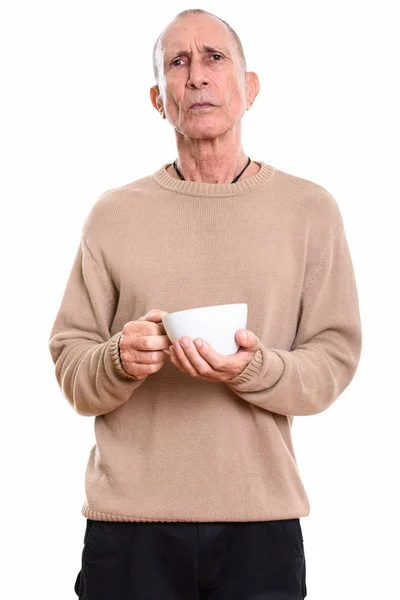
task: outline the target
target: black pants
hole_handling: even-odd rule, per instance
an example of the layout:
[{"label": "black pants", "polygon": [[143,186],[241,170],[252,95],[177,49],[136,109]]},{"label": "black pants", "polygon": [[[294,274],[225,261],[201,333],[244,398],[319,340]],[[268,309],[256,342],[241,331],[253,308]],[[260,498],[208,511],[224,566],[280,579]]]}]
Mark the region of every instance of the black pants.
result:
[{"label": "black pants", "polygon": [[108,522],[87,519],[82,552],[82,565],[75,584],[75,591],[81,600],[303,600],[307,594],[305,557],[302,531],[299,518],[282,520],[247,522]]}]

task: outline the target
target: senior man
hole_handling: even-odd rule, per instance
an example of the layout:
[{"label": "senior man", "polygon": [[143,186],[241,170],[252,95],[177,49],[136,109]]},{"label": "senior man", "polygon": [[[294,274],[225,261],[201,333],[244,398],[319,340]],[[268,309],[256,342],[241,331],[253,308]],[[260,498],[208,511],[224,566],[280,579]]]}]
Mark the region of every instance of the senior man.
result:
[{"label": "senior man", "polygon": [[[284,172],[260,160],[252,162],[241,146],[241,120],[259,93],[257,74],[247,71],[241,41],[226,22],[198,8],[180,13],[161,33],[154,47],[153,64],[156,83],[150,90],[152,104],[174,127],[178,158],[139,180],[103,192],[88,214],[49,342],[58,384],[78,415],[93,416],[96,442],[89,455],[85,478],[86,499],[80,511],[86,518],[81,567],[75,582],[75,594],[88,600],[300,600],[307,595],[304,542],[299,518],[309,515],[310,503],[299,473],[291,437],[293,417],[318,414],[330,407],[352,380],[360,358],[362,337],[355,275],[341,215],[334,197],[318,184]],[[239,352],[228,356],[217,353],[205,339],[182,338],[171,345],[161,321],[164,314],[191,308],[242,302],[249,304],[247,330],[235,332]]]}]

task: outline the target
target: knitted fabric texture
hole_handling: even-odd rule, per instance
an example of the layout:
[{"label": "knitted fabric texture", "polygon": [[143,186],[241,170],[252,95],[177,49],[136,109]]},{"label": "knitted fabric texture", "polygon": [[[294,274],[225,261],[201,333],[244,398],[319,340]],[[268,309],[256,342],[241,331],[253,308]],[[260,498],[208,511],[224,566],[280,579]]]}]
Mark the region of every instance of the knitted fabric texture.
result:
[{"label": "knitted fabric texture", "polygon": [[[311,506],[297,465],[291,434],[294,417],[315,415],[329,408],[351,382],[360,359],[362,336],[356,281],[341,212],[334,197],[323,187],[259,161],[260,171],[233,184],[184,181],[171,176],[164,165],[150,175],[104,192],[95,200],[84,222],[72,266],[50,335],[49,346],[61,392],[77,415],[93,417],[95,442],[89,454],[85,478],[85,498],[80,512],[87,518],[106,521],[257,521],[308,516]],[[229,382],[208,382],[179,371],[167,356],[162,369],[139,380],[122,367],[118,345],[124,325],[155,308],[171,312],[204,306],[247,302],[248,308],[247,329],[253,331],[262,343],[248,365]]]}]

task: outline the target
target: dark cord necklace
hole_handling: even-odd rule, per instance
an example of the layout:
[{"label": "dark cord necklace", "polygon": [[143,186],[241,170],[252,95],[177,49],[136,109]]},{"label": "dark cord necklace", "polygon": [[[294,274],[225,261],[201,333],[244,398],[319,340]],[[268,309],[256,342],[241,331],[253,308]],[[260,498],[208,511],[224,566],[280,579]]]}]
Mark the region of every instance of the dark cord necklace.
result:
[{"label": "dark cord necklace", "polygon": [[[251,161],[250,157],[248,157],[248,161],[246,165],[243,169],[234,179],[231,183],[235,183],[240,177],[248,166],[250,165]],[[177,166],[175,161],[174,160],[173,165],[174,167],[176,172],[180,178],[181,180],[185,180],[183,176],[179,170]]]}]

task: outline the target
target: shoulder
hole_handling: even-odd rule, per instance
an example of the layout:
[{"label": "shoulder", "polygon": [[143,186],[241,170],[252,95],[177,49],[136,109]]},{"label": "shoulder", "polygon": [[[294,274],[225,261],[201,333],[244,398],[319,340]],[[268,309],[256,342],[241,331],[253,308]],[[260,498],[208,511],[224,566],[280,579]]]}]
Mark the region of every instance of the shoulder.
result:
[{"label": "shoulder", "polygon": [[303,226],[306,230],[315,234],[320,231],[324,237],[328,237],[335,236],[343,227],[343,220],[338,201],[332,192],[325,187],[315,181],[280,170],[276,169],[275,176],[276,177],[275,186],[281,197],[286,210],[288,211],[296,218],[298,225]]},{"label": "shoulder", "polygon": [[147,201],[146,199],[151,192],[152,182],[151,176],[145,176],[125,184],[108,189],[104,191],[95,199],[84,220],[82,231],[84,237],[88,240],[102,234],[110,235],[113,229],[118,229],[119,223],[127,223],[130,219],[134,220],[136,213],[135,206],[139,202]]}]

